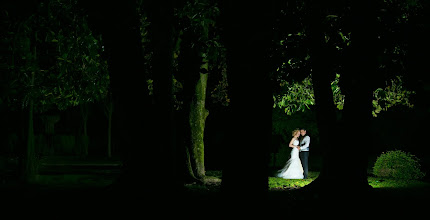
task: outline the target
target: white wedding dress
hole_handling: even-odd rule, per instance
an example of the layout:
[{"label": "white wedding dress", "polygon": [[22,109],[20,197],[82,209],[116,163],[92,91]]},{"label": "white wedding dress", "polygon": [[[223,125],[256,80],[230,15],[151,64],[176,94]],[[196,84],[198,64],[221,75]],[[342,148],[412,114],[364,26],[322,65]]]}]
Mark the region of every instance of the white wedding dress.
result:
[{"label": "white wedding dress", "polygon": [[[291,154],[290,158],[287,162],[283,169],[279,170],[277,176],[286,179],[303,179],[304,177],[303,173],[303,169],[300,158],[299,157],[299,151],[296,147],[291,150]],[[299,140],[295,140],[292,145],[298,146],[299,144]]]}]

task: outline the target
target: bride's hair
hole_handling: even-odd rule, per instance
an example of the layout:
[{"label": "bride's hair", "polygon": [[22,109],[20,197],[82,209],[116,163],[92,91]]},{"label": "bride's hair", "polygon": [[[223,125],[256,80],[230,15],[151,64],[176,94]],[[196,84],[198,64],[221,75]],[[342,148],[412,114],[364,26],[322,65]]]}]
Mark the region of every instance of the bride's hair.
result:
[{"label": "bride's hair", "polygon": [[294,137],[298,131],[299,132],[301,131],[299,129],[296,129],[292,131],[292,136]]}]

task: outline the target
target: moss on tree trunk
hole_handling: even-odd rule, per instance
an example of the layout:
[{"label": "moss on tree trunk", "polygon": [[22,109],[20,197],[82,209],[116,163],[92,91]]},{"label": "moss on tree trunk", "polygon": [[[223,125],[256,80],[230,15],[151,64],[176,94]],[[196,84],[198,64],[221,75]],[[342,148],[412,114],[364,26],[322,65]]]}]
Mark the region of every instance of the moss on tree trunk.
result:
[{"label": "moss on tree trunk", "polygon": [[[191,145],[188,153],[190,153],[190,160],[192,169],[194,176],[198,179],[203,179],[205,175],[204,156],[204,134],[205,122],[207,117],[209,113],[205,107],[206,93],[208,74],[206,73],[200,73],[200,77],[195,87],[195,93],[192,100],[190,104],[189,122],[191,131]],[[205,65],[207,69],[207,61]]]}]

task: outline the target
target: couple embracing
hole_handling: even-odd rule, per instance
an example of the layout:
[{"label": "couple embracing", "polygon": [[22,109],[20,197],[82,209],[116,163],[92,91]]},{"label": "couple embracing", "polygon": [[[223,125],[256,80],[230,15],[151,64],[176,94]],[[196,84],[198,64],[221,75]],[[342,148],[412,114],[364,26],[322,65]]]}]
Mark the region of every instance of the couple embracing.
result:
[{"label": "couple embracing", "polygon": [[287,162],[283,169],[279,170],[277,176],[286,179],[308,179],[308,163],[309,151],[310,137],[306,133],[306,129],[302,128],[301,129],[297,129],[292,132],[293,137],[290,142],[288,146],[292,148],[290,158]]}]

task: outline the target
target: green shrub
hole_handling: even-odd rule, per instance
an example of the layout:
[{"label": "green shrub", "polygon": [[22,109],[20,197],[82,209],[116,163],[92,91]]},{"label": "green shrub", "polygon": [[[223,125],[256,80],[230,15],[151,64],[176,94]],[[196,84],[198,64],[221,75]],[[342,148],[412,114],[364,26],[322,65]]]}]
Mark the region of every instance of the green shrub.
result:
[{"label": "green shrub", "polygon": [[425,174],[420,169],[420,165],[417,158],[413,155],[409,153],[398,150],[388,151],[380,155],[377,159],[375,163],[373,168],[373,172],[376,176],[381,177],[387,178],[402,179],[418,179],[423,178]]}]

